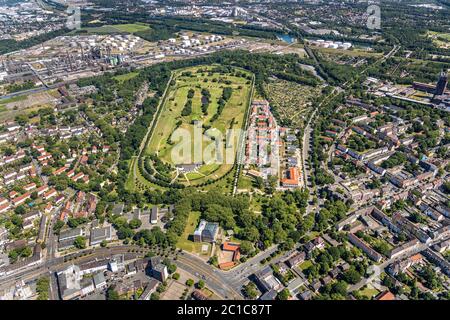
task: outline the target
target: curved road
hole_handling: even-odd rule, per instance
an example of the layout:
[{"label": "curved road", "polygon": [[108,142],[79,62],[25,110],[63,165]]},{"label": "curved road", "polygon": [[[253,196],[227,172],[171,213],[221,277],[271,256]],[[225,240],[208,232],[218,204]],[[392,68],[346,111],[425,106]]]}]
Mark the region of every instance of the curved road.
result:
[{"label": "curved road", "polygon": [[[107,248],[99,248],[86,250],[63,257],[54,258],[43,262],[35,266],[26,268],[25,270],[20,270],[12,274],[0,277],[0,289],[8,288],[22,281],[27,282],[35,280],[43,275],[61,271],[73,264],[82,264],[97,259],[104,259],[119,254],[135,254],[135,258],[139,258],[144,256],[148,250],[138,246],[129,245],[127,246],[119,246]],[[201,259],[191,255],[183,254],[179,254],[176,259],[172,259],[178,267],[194,275],[197,275],[205,281],[206,285],[214,291],[220,296],[227,299],[242,299],[239,292],[227,283],[227,277],[225,273],[207,264]]]}]

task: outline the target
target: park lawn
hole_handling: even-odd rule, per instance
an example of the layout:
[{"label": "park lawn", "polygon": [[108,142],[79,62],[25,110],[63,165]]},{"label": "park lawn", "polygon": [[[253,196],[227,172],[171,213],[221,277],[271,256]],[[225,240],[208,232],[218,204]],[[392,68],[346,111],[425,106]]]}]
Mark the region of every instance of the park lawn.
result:
[{"label": "park lawn", "polygon": [[186,174],[188,180],[190,181],[202,178],[203,176],[204,178],[204,175],[200,173],[194,172],[190,172]]},{"label": "park lawn", "polygon": [[320,232],[316,231],[312,231],[307,234],[307,235],[311,240],[314,239],[320,235]]},{"label": "park lawn", "polygon": [[133,168],[133,167],[138,164],[135,164],[136,158],[132,158],[132,159],[128,161],[129,169],[130,167],[129,173],[127,179],[125,183],[125,189],[129,190],[130,191],[134,191],[135,187],[136,179]]},{"label": "park lawn", "polygon": [[[233,166],[232,164],[222,164],[219,169],[215,171],[211,174],[200,179],[196,180],[191,184],[194,185],[198,185],[206,182],[209,180],[216,180],[224,176],[227,172],[231,170]],[[219,180],[218,185],[221,185]],[[227,179],[223,179],[220,181],[225,180]]]},{"label": "park lawn", "polygon": [[[193,253],[202,254],[201,249],[202,245],[207,244],[200,242],[194,242],[190,240],[194,232],[198,225],[200,218],[200,212],[191,212],[189,215],[184,232],[179,238],[176,247],[189,252]],[[212,245],[208,244],[209,248],[208,249],[208,255]]]},{"label": "park lawn", "polygon": [[450,33],[445,33],[433,31],[428,31],[428,34],[431,35],[435,35],[447,40],[448,41],[450,41]]},{"label": "park lawn", "polygon": [[[127,179],[125,183],[125,188],[130,191],[136,191],[143,192],[148,189],[162,189],[164,188],[151,182],[144,178],[141,174],[137,167],[138,166],[138,162],[136,157],[134,157],[130,162],[130,171],[128,175]],[[136,176],[134,173],[134,166],[136,166]]]},{"label": "park lawn", "polygon": [[134,78],[138,75],[139,75],[139,72],[132,72],[124,74],[116,76],[115,76],[112,78],[122,83],[126,81],[130,80]]},{"label": "park lawn", "polygon": [[[198,69],[210,69],[215,66],[197,66],[176,71],[174,75],[175,84],[170,87],[162,103],[162,109],[154,131],[145,149],[145,154],[157,154],[159,158],[165,162],[173,164],[188,163],[194,163],[193,155],[194,143],[191,143],[190,153],[180,154],[177,163],[173,163],[172,154],[174,147],[180,140],[170,141],[177,123],[181,121],[180,129],[186,130],[182,137],[190,137],[192,142],[194,138],[194,126],[193,121],[198,120],[221,132],[226,139],[226,130],[230,128],[234,120],[233,128],[241,128],[244,123],[244,115],[250,99],[251,85],[247,84],[248,79],[234,76],[230,74],[225,75],[215,73],[211,75],[207,73],[197,73]],[[199,173],[205,174],[205,178],[197,173],[188,175],[188,179],[194,179],[196,184],[201,184],[211,179],[215,180],[227,173],[232,167],[234,159],[224,159],[228,164],[220,165],[212,163],[207,163],[199,168]],[[220,117],[211,124],[211,119],[217,112],[217,100],[221,97],[224,87],[233,87],[233,94],[225,106]],[[201,88],[206,88],[210,91],[211,97],[207,115],[204,115],[201,109]],[[192,99],[192,113],[182,117],[181,113],[188,99],[187,96],[190,89],[194,89],[195,93]],[[213,142],[205,138],[203,141],[202,150],[208,147]],[[213,82],[213,78],[231,81],[230,85],[218,81]],[[192,76],[181,75],[187,71],[192,71]],[[226,156],[225,145],[221,153]],[[182,181],[186,181],[185,177],[180,177]]]},{"label": "park lawn", "polygon": [[[180,120],[184,121],[181,128],[188,130],[193,135],[193,125],[190,123],[194,120],[198,120],[210,125],[219,130],[224,134],[229,127],[234,117],[236,122],[235,126],[241,127],[243,123],[243,116],[246,108],[245,103],[248,96],[250,87],[245,84],[246,79],[226,75],[225,79],[234,82],[230,85],[228,85],[217,82],[212,82],[212,78],[218,78],[218,75],[206,75],[203,77],[199,74],[195,73],[198,67],[179,70],[175,75],[176,83],[175,87],[170,89],[170,93],[164,102],[163,109],[154,133],[146,150],[148,154],[158,151],[159,156],[164,160],[169,162],[170,151],[172,147],[167,145],[167,140],[172,134],[176,124]],[[217,101],[220,97],[223,91],[222,87],[233,86],[233,94],[224,109],[221,116],[213,123],[209,122],[217,110]],[[208,115],[203,115],[201,108],[201,89],[197,87],[206,88],[211,92],[211,102],[208,109]],[[188,92],[191,88],[196,91],[193,100],[192,114],[182,117],[181,113],[187,100],[187,96]],[[183,71],[192,71],[194,77],[180,76]],[[203,79],[208,79],[207,83],[203,82]],[[237,89],[239,86],[243,86],[241,90]]]},{"label": "park lawn", "polygon": [[201,167],[200,167],[198,171],[204,175],[208,175],[212,173],[217,170],[220,166],[220,164],[212,163],[210,164],[206,164]]},{"label": "park lawn", "polygon": [[239,177],[238,184],[238,189],[246,189],[250,191],[250,190],[253,186],[253,180],[252,178],[247,176],[242,175]]}]

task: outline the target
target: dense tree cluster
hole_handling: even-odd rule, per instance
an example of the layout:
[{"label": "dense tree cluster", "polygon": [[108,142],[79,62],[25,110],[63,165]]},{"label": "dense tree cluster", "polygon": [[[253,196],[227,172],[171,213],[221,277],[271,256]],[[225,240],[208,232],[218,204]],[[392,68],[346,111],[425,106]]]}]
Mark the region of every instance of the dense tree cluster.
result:
[{"label": "dense tree cluster", "polygon": [[192,111],[192,100],[193,99],[189,98],[189,95],[188,95],[188,99],[185,104],[181,112],[181,114],[183,117],[191,115]]},{"label": "dense tree cluster", "polygon": [[201,100],[202,104],[201,108],[203,113],[205,116],[208,115],[208,109],[210,102],[211,94],[209,90],[205,88],[203,88],[201,92],[202,96]]},{"label": "dense tree cluster", "polygon": [[388,159],[382,162],[381,166],[384,168],[392,168],[402,164],[406,162],[408,160],[407,159],[406,155],[402,152],[397,151]]},{"label": "dense tree cluster", "polygon": [[234,90],[230,87],[225,87],[223,90],[222,96],[218,99],[218,107],[216,113],[211,119],[210,121],[213,122],[217,120],[220,116],[222,113],[227,101],[230,99],[233,91]]},{"label": "dense tree cluster", "polygon": [[17,51],[23,49],[29,48],[33,46],[49,40],[54,38],[65,34],[71,30],[69,30],[64,28],[59,30],[49,32],[20,41],[17,41],[13,39],[8,39],[0,40],[0,54],[4,54],[10,52]]}]

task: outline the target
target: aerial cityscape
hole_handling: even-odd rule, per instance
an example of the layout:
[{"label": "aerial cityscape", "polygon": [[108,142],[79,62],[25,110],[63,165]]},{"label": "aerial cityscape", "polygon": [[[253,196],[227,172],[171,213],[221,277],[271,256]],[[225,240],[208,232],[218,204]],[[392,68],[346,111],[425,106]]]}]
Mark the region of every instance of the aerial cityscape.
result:
[{"label": "aerial cityscape", "polygon": [[321,300],[450,300],[450,0],[357,1],[353,0],[227,0],[0,0],[0,300],[213,300],[230,301]]}]

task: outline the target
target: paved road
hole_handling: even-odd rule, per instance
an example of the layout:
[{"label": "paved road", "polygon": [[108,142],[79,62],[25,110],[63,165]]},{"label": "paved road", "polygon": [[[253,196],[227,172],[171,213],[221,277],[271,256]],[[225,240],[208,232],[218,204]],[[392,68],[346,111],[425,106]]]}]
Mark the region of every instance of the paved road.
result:
[{"label": "paved road", "polygon": [[[278,246],[273,246],[267,250],[250,259],[245,263],[241,264],[234,269],[229,271],[222,271],[208,264],[203,260],[193,255],[186,252],[178,255],[173,261],[179,268],[198,277],[203,279],[208,286],[221,297],[225,299],[241,299],[243,298],[240,292],[242,286],[247,280],[249,276],[261,268],[260,261],[266,258],[276,250]],[[50,256],[40,264],[17,271],[12,274],[0,277],[0,289],[8,288],[18,282],[24,281],[26,283],[35,280],[44,275],[61,271],[73,264],[82,264],[95,259],[103,259],[117,254],[134,253],[136,257],[143,256],[147,250],[137,246],[130,245],[128,246],[119,246],[107,248],[98,248],[85,250],[63,257],[57,258]],[[130,252],[131,249],[138,252]],[[274,261],[282,258],[278,257]],[[56,295],[53,291],[52,296]],[[68,259],[71,256],[72,260]]]},{"label": "paved road", "polygon": [[[28,267],[8,275],[0,277],[0,289],[9,287],[20,281],[28,282],[34,280],[43,275],[52,272],[57,272],[63,270],[74,263],[81,264],[94,259],[109,257],[118,254],[130,253],[129,250],[138,250],[138,252],[130,252],[139,256],[144,254],[146,250],[139,247],[129,245],[131,246],[121,246],[106,248],[100,248],[84,250],[67,256],[47,260],[33,267]],[[68,260],[69,257],[73,258],[72,260]]]},{"label": "paved road", "polygon": [[[345,89],[351,86],[357,81],[359,81],[359,75],[351,81],[346,81],[342,86],[343,88],[339,87],[335,87],[331,93],[323,99],[317,107],[313,112],[308,122],[303,135],[302,152],[303,172],[303,176],[304,186],[308,186],[309,177],[311,176],[310,168],[307,167],[306,160],[308,156],[311,151],[310,149],[311,123],[314,119],[315,115],[317,111],[324,103],[329,101],[333,99],[334,97]],[[373,65],[368,66],[360,72],[360,76],[367,72],[369,68],[385,61],[394,55],[400,48],[400,46],[394,45],[394,47],[386,54],[372,64]],[[306,213],[312,212],[318,208],[315,206],[309,205],[307,208]],[[315,56],[310,50],[306,50],[308,54],[312,58],[318,63],[318,62]],[[311,190],[310,187],[310,197],[315,195],[315,190]],[[309,49],[306,46],[305,49]]]},{"label": "paved road", "polygon": [[[223,271],[215,268],[196,256],[186,252],[178,257],[176,261],[174,261],[180,268],[189,272],[203,279],[209,288],[210,288],[222,297],[226,299],[243,299],[241,292],[242,287],[248,280],[250,275],[256,272],[262,268],[260,261],[268,257],[277,250],[277,246],[275,245],[268,249],[249,259],[245,262],[228,271]],[[275,263],[284,258],[284,254],[275,258],[270,262]]]},{"label": "paved road", "polygon": [[173,262],[180,268],[204,280],[207,287],[212,290],[222,298],[227,299],[234,299],[238,300],[242,298],[239,292],[235,291],[233,288],[228,285],[224,277],[223,278],[223,273],[216,269],[199,258],[193,256],[186,253],[182,253],[184,254],[178,255],[177,260]]},{"label": "paved road", "polygon": [[[229,285],[236,291],[241,292],[241,288],[248,280],[250,276],[259,270],[264,267],[259,262],[267,258],[274,252],[277,250],[278,246],[275,245],[253,257],[249,259],[245,262],[228,271],[222,271],[226,282]],[[270,262],[272,263],[276,263],[280,257],[277,257]]]}]

